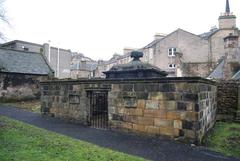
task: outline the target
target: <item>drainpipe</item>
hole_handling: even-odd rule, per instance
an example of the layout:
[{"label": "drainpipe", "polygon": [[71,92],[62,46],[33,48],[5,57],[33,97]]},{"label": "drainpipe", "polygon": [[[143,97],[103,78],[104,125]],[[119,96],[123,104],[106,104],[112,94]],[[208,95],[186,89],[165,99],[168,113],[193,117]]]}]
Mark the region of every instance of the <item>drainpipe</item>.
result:
[{"label": "drainpipe", "polygon": [[50,54],[51,50],[50,52],[51,48],[50,45],[51,41],[49,39],[48,44],[49,42],[49,47],[48,58],[49,64],[51,61],[50,55],[52,54]]},{"label": "drainpipe", "polygon": [[58,46],[57,59],[57,76],[59,79],[60,73],[60,51]]}]

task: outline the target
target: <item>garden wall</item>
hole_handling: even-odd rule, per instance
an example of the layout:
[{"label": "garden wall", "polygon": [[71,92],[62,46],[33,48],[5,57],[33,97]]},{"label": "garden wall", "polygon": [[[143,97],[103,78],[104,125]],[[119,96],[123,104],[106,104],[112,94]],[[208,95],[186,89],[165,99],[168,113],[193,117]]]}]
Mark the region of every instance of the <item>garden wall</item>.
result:
[{"label": "garden wall", "polygon": [[231,121],[235,121],[240,120],[239,116],[240,106],[240,85],[240,81],[228,80],[229,81],[223,80],[221,81],[219,81],[217,86],[218,90],[217,95],[218,114],[217,118],[218,120]]},{"label": "garden wall", "polygon": [[48,76],[46,75],[34,75],[28,74],[10,73],[0,73],[0,102],[5,102],[20,101],[36,99],[40,99],[40,94],[41,96],[40,89],[40,84],[39,86],[40,81],[44,81],[48,80]]}]

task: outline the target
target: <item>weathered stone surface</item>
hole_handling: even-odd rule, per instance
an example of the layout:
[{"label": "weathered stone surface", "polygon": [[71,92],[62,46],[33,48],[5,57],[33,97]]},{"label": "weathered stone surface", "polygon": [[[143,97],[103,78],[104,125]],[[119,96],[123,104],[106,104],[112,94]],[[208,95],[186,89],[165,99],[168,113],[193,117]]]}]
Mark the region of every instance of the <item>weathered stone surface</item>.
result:
[{"label": "weathered stone surface", "polygon": [[198,101],[198,95],[197,94],[187,93],[183,93],[182,96],[182,100],[185,101],[191,101],[195,102]]},{"label": "weathered stone surface", "polygon": [[138,116],[133,116],[125,115],[123,119],[123,121],[133,123],[138,124]]},{"label": "weathered stone surface", "polygon": [[126,115],[135,116],[143,116],[143,110],[141,109],[127,109],[125,108],[124,112]]},{"label": "weathered stone surface", "polygon": [[121,89],[119,84],[112,84],[111,86],[111,90],[116,92],[120,92],[121,90]]},{"label": "weathered stone surface", "polygon": [[182,129],[182,121],[178,120],[174,120],[174,128],[178,129]]},{"label": "weathered stone surface", "polygon": [[163,93],[161,92],[150,92],[148,96],[148,99],[151,100],[163,100],[164,98]]},{"label": "weathered stone surface", "polygon": [[198,113],[197,112],[193,112],[188,111],[181,113],[181,118],[182,120],[193,121],[197,121],[198,119]]},{"label": "weathered stone surface", "polygon": [[144,100],[138,100],[137,103],[137,108],[144,109],[146,104],[146,101]]},{"label": "weathered stone surface", "polygon": [[151,126],[146,126],[145,129],[146,132],[150,134],[159,134],[160,132],[160,128],[159,127]]},{"label": "weathered stone surface", "polygon": [[177,101],[159,101],[159,109],[166,110],[176,110],[177,105],[176,102]]},{"label": "weathered stone surface", "polygon": [[179,134],[179,130],[177,129],[166,127],[160,127],[160,134],[170,136],[172,137],[180,135]]},{"label": "weathered stone surface", "polygon": [[134,91],[137,92],[144,92],[145,90],[145,85],[143,83],[139,84],[141,83],[138,83],[134,84]]},{"label": "weathered stone surface", "polygon": [[182,121],[182,128],[185,129],[192,130],[193,128],[193,122],[189,121],[184,121],[186,120]]},{"label": "weathered stone surface", "polygon": [[164,119],[168,118],[167,117],[167,110],[158,110],[154,113],[154,117]]},{"label": "weathered stone surface", "polygon": [[152,84],[147,84],[145,85],[146,91],[151,91],[152,92],[159,91],[159,84],[155,83],[150,83]]},{"label": "weathered stone surface", "polygon": [[121,124],[124,129],[133,129],[133,124],[131,123],[126,122],[122,122],[122,124]]},{"label": "weathered stone surface", "polygon": [[138,124],[143,125],[153,125],[154,123],[154,119],[150,117],[138,117]]},{"label": "weathered stone surface", "polygon": [[166,127],[173,127],[173,122],[175,121],[171,120],[162,120],[164,119],[155,118],[154,120],[154,124],[155,126]]},{"label": "weathered stone surface", "polygon": [[141,132],[145,132],[146,130],[145,129],[145,125],[135,124],[133,124],[133,130]]},{"label": "weathered stone surface", "polygon": [[181,118],[181,113],[177,111],[168,111],[167,114],[167,119],[172,120],[177,120]]},{"label": "weathered stone surface", "polygon": [[147,100],[146,103],[146,109],[158,109],[159,105],[159,102],[155,100]]},{"label": "weathered stone surface", "polygon": [[122,84],[121,89],[123,91],[133,91],[133,84]]},{"label": "weathered stone surface", "polygon": [[159,91],[162,92],[175,92],[176,88],[175,90],[175,84],[170,84],[166,83],[164,84],[159,84]]},{"label": "weathered stone surface", "polygon": [[148,99],[148,93],[146,92],[139,92],[137,93],[136,94],[136,98],[139,99],[144,99],[144,100]]},{"label": "weathered stone surface", "polygon": [[112,120],[123,121],[124,119],[123,120],[123,115],[113,114],[112,115]]},{"label": "weathered stone surface", "polygon": [[128,108],[136,108],[137,106],[137,99],[133,98],[124,98],[124,106]]}]

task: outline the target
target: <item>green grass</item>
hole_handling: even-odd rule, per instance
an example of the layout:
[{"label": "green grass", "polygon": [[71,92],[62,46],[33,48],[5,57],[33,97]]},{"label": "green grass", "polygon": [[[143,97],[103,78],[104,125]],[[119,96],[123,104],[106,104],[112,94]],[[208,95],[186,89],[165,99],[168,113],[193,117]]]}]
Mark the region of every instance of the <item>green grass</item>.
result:
[{"label": "green grass", "polygon": [[217,122],[214,128],[209,134],[206,140],[205,141],[209,149],[210,148],[212,150],[223,153],[224,154],[230,156],[240,157],[240,124],[238,123],[221,122]]},{"label": "green grass", "polygon": [[137,157],[114,151],[110,150],[111,149],[102,148],[92,144],[74,139],[42,129],[17,121],[10,119],[6,117],[0,116],[0,160],[3,161],[60,161],[127,161],[143,161],[144,159]]}]

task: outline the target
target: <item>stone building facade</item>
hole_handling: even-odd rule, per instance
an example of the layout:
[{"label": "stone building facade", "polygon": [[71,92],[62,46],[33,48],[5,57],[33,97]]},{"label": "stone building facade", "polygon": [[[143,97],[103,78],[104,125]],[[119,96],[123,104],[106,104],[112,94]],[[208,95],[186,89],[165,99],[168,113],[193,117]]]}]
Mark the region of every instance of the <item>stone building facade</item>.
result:
[{"label": "stone building facade", "polygon": [[97,65],[97,61],[92,60],[92,59],[87,57],[80,53],[72,53],[71,63],[70,70],[70,76],[72,79],[85,78],[90,78],[95,76],[95,73],[93,71],[96,69]]},{"label": "stone building facade", "polygon": [[47,44],[42,44],[44,45],[29,42],[17,40],[13,40],[15,41],[12,41],[2,44],[1,45],[2,48],[12,49],[22,51],[27,51],[35,53],[39,53],[43,54],[51,67],[55,72],[55,77],[60,78],[69,78],[70,76],[70,69],[71,57],[72,51],[54,47],[53,47],[46,43]]},{"label": "stone building facade", "polygon": [[15,101],[21,101],[33,99],[40,99],[40,91],[39,82],[48,80],[49,78],[53,77],[54,73],[50,66],[47,63],[44,57],[39,53],[33,53],[33,52],[13,50],[11,49],[0,48],[0,102]]},{"label": "stone building facade", "polygon": [[[180,78],[136,79],[110,79],[88,79],[65,81],[47,81],[41,83],[42,97],[42,112],[56,117],[93,126],[122,130],[153,135],[164,135],[173,138],[181,139],[196,143],[200,143],[203,137],[210,128],[214,125],[216,116],[216,85],[211,81],[196,77],[192,78]],[[105,114],[106,118],[101,118],[102,122],[94,125],[94,119],[100,118],[94,112],[94,108],[99,108],[99,104],[102,105],[101,108],[106,106]]]},{"label": "stone building facade", "polygon": [[[239,45],[240,39],[238,38],[240,33],[236,25],[236,17],[230,10],[230,6],[227,0],[225,12],[220,15],[218,19],[219,23],[219,28],[214,28],[209,31],[199,35],[194,34],[189,32],[182,29],[178,29],[171,33],[166,35],[163,34],[155,36],[155,39],[150,43],[144,47],[137,50],[144,52],[144,58],[141,60],[154,65],[168,72],[169,76],[179,76],[177,77],[186,76],[198,76],[205,77],[209,76],[211,72],[215,69],[219,62],[223,57],[227,59],[226,55],[238,55],[235,60],[238,67],[236,67],[236,71],[240,70],[239,64],[240,60],[240,47]],[[234,47],[230,50],[226,48],[225,38],[229,36],[229,35],[233,35],[237,37],[236,43]],[[112,67],[113,62],[110,61],[105,63]],[[233,76],[236,72],[234,71],[228,78]],[[102,68],[102,70],[109,70],[109,68]],[[121,57],[127,57],[127,53]],[[228,60],[229,63],[234,60]],[[117,61],[120,62],[121,58]]]}]

